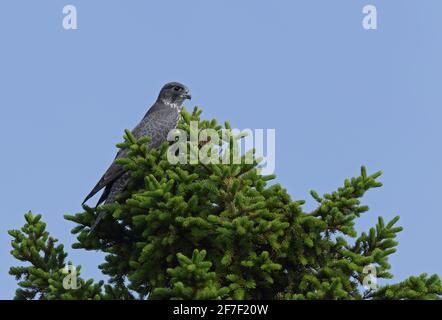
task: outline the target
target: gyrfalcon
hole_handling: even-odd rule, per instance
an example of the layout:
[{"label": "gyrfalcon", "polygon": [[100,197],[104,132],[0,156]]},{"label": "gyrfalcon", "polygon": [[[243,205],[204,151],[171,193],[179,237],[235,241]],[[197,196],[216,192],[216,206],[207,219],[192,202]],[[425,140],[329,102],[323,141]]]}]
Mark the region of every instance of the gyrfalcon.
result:
[{"label": "gyrfalcon", "polygon": [[[170,131],[176,128],[181,115],[182,103],[187,99],[191,99],[190,92],[186,86],[177,82],[170,82],[163,86],[156,101],[153,105],[147,112],[141,121],[132,131],[135,138],[139,139],[144,136],[150,136],[151,139],[149,143],[149,148],[158,148],[163,142],[167,140],[167,136]],[[93,189],[86,197],[82,205],[97,193],[104,188],[104,191],[98,201],[97,206],[104,202],[106,204],[113,203],[117,195],[125,189],[130,178],[130,172],[125,172],[122,165],[113,162]],[[106,216],[106,212],[101,212],[92,224],[90,232],[94,230],[100,221]],[[120,149],[115,158],[116,159],[124,157],[128,155],[128,149]]]}]

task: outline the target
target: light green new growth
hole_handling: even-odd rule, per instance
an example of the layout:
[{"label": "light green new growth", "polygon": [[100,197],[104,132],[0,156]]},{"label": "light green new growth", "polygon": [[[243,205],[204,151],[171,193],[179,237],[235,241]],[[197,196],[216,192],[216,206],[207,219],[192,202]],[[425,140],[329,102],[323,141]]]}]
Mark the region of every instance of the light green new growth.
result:
[{"label": "light green new growth", "polygon": [[[412,277],[402,282],[373,289],[363,289],[367,278],[366,266],[375,267],[377,279],[390,278],[388,257],[397,250],[395,238],[402,228],[396,226],[399,216],[387,223],[380,217],[375,227],[359,235],[354,226],[358,217],[369,209],[359,201],[368,190],[380,187],[380,171],[369,176],[363,166],[359,176],[344,181],[344,185],[333,192],[321,196],[313,190],[310,195],[319,203],[314,212],[305,212],[302,207],[305,201],[294,201],[280,184],[267,184],[274,176],[260,176],[257,161],[251,164],[171,164],[167,159],[168,142],[157,151],[146,148],[146,138],[138,141],[126,130],[124,143],[117,145],[121,148],[131,148],[127,158],[117,161],[133,174],[128,189],[117,197],[117,203],[102,206],[95,210],[86,206],[84,212],[64,217],[76,224],[72,231],[79,241],[72,246],[77,249],[98,250],[106,253],[105,261],[99,269],[111,279],[107,285],[79,278],[80,288],[67,290],[63,286],[66,252],[48,234],[40,217],[26,214],[26,225],[20,230],[11,231],[14,258],[28,263],[28,267],[12,267],[9,272],[20,281],[16,299],[299,299],[439,299],[442,294],[441,281],[437,275]],[[212,128],[221,134],[222,126],[215,121],[200,120],[201,111],[196,109],[190,114],[184,110],[179,128],[189,132],[190,121],[197,121],[199,129]],[[102,211],[110,212],[93,234],[89,234],[89,229],[97,214]],[[225,140],[237,143],[242,137],[230,135]]]}]

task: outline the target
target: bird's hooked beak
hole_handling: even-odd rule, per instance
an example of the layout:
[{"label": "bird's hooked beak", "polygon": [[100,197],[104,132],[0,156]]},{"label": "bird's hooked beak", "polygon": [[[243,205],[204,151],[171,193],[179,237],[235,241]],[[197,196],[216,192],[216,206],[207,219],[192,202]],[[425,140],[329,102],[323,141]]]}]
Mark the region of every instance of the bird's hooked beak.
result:
[{"label": "bird's hooked beak", "polygon": [[185,91],[187,92],[184,94],[184,99],[192,100],[191,99],[191,95],[189,91]]}]

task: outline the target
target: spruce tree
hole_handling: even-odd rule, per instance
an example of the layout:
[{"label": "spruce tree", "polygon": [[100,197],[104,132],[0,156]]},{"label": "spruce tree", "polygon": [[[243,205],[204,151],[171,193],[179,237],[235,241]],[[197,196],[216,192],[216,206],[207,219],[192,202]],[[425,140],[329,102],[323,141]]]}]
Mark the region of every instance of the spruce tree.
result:
[{"label": "spruce tree", "polygon": [[[240,164],[186,163],[171,164],[167,157],[170,141],[155,151],[147,147],[148,136],[137,141],[127,129],[123,141],[118,147],[131,149],[127,158],[116,160],[131,172],[131,179],[126,191],[119,195],[116,203],[101,206],[96,209],[84,206],[84,211],[64,218],[76,224],[72,231],[79,241],[72,246],[76,249],[97,250],[106,253],[105,262],[98,267],[109,279],[107,284],[82,279],[77,268],[77,288],[64,287],[67,266],[65,250],[48,234],[40,215],[26,214],[26,225],[20,230],[11,230],[13,256],[21,261],[27,262],[27,266],[12,267],[9,272],[19,280],[15,299],[440,299],[442,294],[441,281],[437,275],[412,277],[396,284],[374,287],[374,271],[377,279],[392,278],[388,257],[396,251],[398,243],[394,240],[401,227],[396,226],[399,216],[386,223],[380,216],[376,226],[358,235],[354,221],[369,209],[360,200],[368,190],[380,187],[379,172],[369,175],[363,166],[359,176],[347,180],[335,191],[320,196],[316,191],[310,193],[319,205],[312,213],[303,211],[304,200],[294,201],[279,183],[269,184],[275,177],[260,175],[259,159],[247,164],[244,160],[253,150],[242,156]],[[184,110],[178,127],[189,134],[192,121],[196,121],[200,129],[214,129],[224,141],[231,144],[228,157],[238,156],[235,146],[244,136],[227,134],[221,129],[230,129],[230,123],[220,126],[216,120],[209,121],[200,119],[201,110],[196,109],[190,114]],[[109,213],[96,230],[90,234],[90,227],[99,211]],[[211,144],[209,140],[194,146],[186,146],[190,152],[197,152]]]}]

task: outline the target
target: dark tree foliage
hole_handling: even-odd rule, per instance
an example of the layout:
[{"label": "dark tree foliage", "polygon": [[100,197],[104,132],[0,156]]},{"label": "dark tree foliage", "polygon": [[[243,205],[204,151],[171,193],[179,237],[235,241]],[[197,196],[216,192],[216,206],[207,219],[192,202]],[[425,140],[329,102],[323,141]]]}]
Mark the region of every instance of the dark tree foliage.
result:
[{"label": "dark tree foliage", "polygon": [[[11,267],[10,273],[20,281],[15,299],[305,299],[439,299],[442,294],[441,282],[438,275],[411,277],[400,283],[369,288],[371,273],[375,270],[377,279],[390,278],[388,257],[396,251],[395,235],[403,229],[396,226],[399,216],[386,223],[380,216],[377,225],[366,232],[357,233],[354,226],[356,219],[369,208],[360,202],[366,191],[383,185],[377,180],[381,172],[369,175],[363,166],[359,176],[347,180],[336,191],[320,196],[313,190],[311,195],[319,204],[314,212],[305,212],[302,207],[305,201],[294,201],[280,184],[268,184],[275,176],[262,176],[259,171],[259,159],[250,164],[171,164],[167,158],[168,142],[157,151],[146,148],[147,137],[138,141],[126,130],[125,141],[117,147],[131,149],[128,158],[116,160],[131,171],[132,177],[127,190],[118,196],[117,202],[94,209],[84,206],[84,212],[64,217],[76,224],[72,231],[79,241],[72,246],[77,249],[98,250],[107,254],[99,269],[110,278],[108,284],[82,279],[77,268],[77,288],[65,288],[63,282],[66,276],[66,253],[46,231],[40,215],[25,214],[26,224],[22,229],[9,231],[12,238],[13,256],[28,266]],[[179,127],[189,133],[191,121],[197,121],[200,129],[213,128],[227,142],[231,143],[229,158],[236,154],[233,146],[243,135],[221,135],[222,126],[215,121],[200,120],[201,111],[195,108],[191,115],[184,110]],[[97,214],[103,211],[109,213],[96,230],[90,234],[90,227]],[[208,145],[207,141],[187,149],[193,153]],[[227,122],[224,129],[231,129]]]}]

